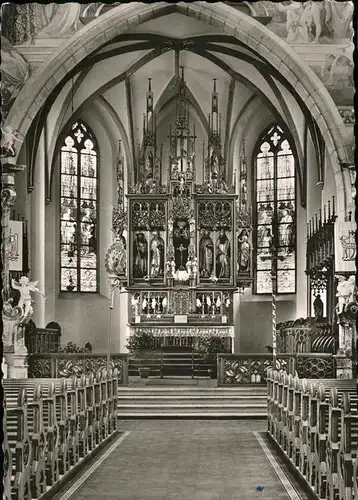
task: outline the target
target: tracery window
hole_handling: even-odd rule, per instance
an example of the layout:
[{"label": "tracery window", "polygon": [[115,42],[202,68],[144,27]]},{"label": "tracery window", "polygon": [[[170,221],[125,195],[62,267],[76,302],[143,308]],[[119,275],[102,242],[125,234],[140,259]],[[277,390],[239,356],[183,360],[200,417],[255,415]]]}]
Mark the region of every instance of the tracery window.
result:
[{"label": "tracery window", "polygon": [[98,150],[97,143],[89,127],[81,121],[77,121],[71,126],[71,131],[65,139],[60,154],[61,172],[60,187],[61,193],[60,226],[61,240],[60,291],[83,292],[98,292],[98,270],[97,225],[98,193]]},{"label": "tracery window", "polygon": [[289,142],[286,135],[280,127],[276,125],[268,130],[260,140],[256,149],[255,160],[255,180],[254,199],[255,223],[254,239],[255,275],[254,290],[256,294],[272,293],[272,283],[277,294],[296,293],[296,186],[295,159]]}]

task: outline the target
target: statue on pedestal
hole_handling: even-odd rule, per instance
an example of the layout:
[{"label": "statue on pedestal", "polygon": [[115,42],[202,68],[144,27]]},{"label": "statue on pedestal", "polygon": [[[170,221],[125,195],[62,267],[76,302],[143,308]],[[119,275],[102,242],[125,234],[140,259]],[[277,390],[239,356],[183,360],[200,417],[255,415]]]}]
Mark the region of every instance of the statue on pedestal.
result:
[{"label": "statue on pedestal", "polygon": [[355,335],[356,322],[358,307],[356,297],[357,293],[357,289],[355,281],[356,279],[354,275],[352,275],[347,279],[343,276],[338,275],[337,277],[339,281],[337,287],[337,292],[336,296],[338,300],[336,308],[337,317],[337,321],[339,325],[339,346],[338,355],[342,355],[348,357],[352,355],[353,339]]},{"label": "statue on pedestal", "polygon": [[336,307],[337,315],[340,316],[344,311],[347,304],[351,302],[355,302],[356,289],[356,285],[355,283],[356,279],[354,275],[350,276],[347,280],[344,276],[336,275],[339,281],[337,287],[337,292],[336,296],[338,299],[338,303]]},{"label": "statue on pedestal", "polygon": [[319,294],[317,294],[315,299],[313,303],[314,310],[314,314],[317,321],[321,320],[323,317],[324,306]]}]

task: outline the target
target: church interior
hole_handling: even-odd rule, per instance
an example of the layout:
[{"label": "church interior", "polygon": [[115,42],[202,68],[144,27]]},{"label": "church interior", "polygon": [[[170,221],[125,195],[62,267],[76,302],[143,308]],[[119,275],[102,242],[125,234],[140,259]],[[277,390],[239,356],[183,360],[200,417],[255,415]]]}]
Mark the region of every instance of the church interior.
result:
[{"label": "church interior", "polygon": [[2,279],[4,446],[4,500],[91,498],[229,500],[250,498],[351,500],[358,497],[357,319],[355,189],[356,178],[353,61],[353,1],[298,2],[54,3],[5,4],[2,17],[2,140]]}]

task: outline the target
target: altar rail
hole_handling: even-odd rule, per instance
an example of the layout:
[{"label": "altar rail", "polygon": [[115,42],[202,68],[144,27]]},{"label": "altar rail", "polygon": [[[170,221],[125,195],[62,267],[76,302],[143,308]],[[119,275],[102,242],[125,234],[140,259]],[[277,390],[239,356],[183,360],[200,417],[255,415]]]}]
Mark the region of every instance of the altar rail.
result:
[{"label": "altar rail", "polygon": [[[218,385],[249,384],[266,384],[268,370],[272,368],[272,354],[250,353],[244,353],[240,354],[218,354]],[[296,374],[300,377],[305,377],[313,379],[328,378],[334,378],[336,371],[335,357],[331,354],[313,353],[309,353],[293,354],[286,353],[277,355],[276,365],[276,369],[281,370],[287,370],[289,373]]]},{"label": "altar rail", "polygon": [[59,487],[59,481],[88,455],[117,432],[117,407],[118,375],[117,370],[108,370],[104,368],[96,373],[65,379],[3,379],[5,396],[4,401],[4,500],[26,500],[37,499],[46,493],[46,498],[53,498],[53,488]]},{"label": "altar rail", "polygon": [[[77,376],[86,375],[107,366],[107,354],[81,353],[45,353],[39,354],[29,354],[28,361],[29,366],[28,371],[29,378],[53,378]],[[117,369],[118,375],[118,383],[121,385],[128,385],[128,354],[114,353],[110,355],[112,369]]]},{"label": "altar rail", "polygon": [[355,380],[323,380],[317,381],[295,378],[284,372],[279,372],[269,369],[267,378],[268,394],[268,433],[314,492],[319,499],[340,500],[358,499],[358,464],[357,460],[358,444],[358,428],[357,389]]}]

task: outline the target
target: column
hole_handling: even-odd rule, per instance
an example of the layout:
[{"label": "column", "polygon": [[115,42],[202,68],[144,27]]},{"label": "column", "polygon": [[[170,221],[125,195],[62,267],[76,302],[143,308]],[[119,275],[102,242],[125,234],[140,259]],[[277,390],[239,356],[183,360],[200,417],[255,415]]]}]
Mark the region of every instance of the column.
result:
[{"label": "column", "polygon": [[119,339],[119,352],[123,353],[127,353],[128,351],[126,347],[127,339],[129,335],[129,323],[128,306],[130,294],[126,290],[120,294],[119,303],[119,333],[118,331]]},{"label": "column", "polygon": [[[31,234],[30,257],[31,280],[35,281],[39,281],[39,288],[44,291],[45,289],[45,253],[46,243],[45,220],[45,154],[47,154],[45,150],[44,134],[42,133],[39,143],[36,160],[34,180],[34,189],[31,195],[31,219],[30,230]],[[45,299],[37,294],[35,298],[33,320],[38,328],[45,328]]]},{"label": "column", "polygon": [[240,351],[240,336],[241,332],[240,317],[240,310],[239,312],[241,299],[239,292],[235,292],[234,294],[233,292],[233,311],[234,333],[234,338],[232,341],[232,352],[235,353],[239,353]]},{"label": "column", "polygon": [[8,226],[10,218],[10,213],[16,199],[15,180],[15,172],[24,170],[24,166],[16,165],[6,161],[2,161],[2,187],[1,192],[3,241],[1,250],[3,266],[2,274],[3,284],[3,306],[2,310],[3,330],[3,349],[4,355],[2,365],[2,370],[4,378],[27,378],[27,350],[24,344],[24,329],[21,323],[23,319],[23,309],[12,303],[10,299],[9,266],[9,261],[7,253],[8,231]]},{"label": "column", "polygon": [[128,316],[128,307],[129,293],[121,289],[118,288],[114,290],[113,303],[113,309],[107,314],[111,314],[111,321],[109,335],[110,349],[111,353],[127,353],[126,345],[127,341],[127,335],[129,335]]}]

